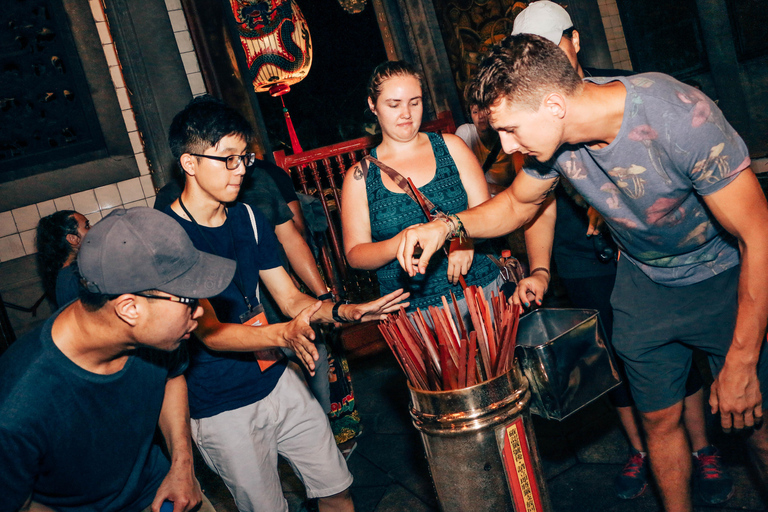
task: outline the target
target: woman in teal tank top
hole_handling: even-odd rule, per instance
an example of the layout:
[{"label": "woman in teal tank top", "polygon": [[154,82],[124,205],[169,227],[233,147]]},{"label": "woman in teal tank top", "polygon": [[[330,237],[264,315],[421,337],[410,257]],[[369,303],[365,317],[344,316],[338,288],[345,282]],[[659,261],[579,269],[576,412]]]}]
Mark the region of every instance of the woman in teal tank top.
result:
[{"label": "woman in teal tank top", "polygon": [[[453,241],[450,256],[433,257],[425,274],[410,278],[401,268],[396,259],[396,251],[404,228],[427,221],[421,208],[372,162],[365,176],[361,165],[357,164],[347,171],[343,186],[342,205],[342,224],[346,257],[351,267],[377,271],[381,294],[400,288],[411,291],[410,310],[442,304],[442,295],[449,300],[451,290],[460,299],[464,293],[458,284],[459,276],[464,274],[468,285],[480,285],[487,293],[498,290],[499,269],[487,258],[475,255],[473,241]],[[377,117],[382,131],[382,143],[373,150],[372,155],[407,178],[443,213],[456,213],[490,199],[486,181],[476,157],[461,139],[451,134],[419,133],[423,111],[421,78],[409,64],[399,61],[385,63],[377,67],[371,78],[368,89],[369,108]]]}]

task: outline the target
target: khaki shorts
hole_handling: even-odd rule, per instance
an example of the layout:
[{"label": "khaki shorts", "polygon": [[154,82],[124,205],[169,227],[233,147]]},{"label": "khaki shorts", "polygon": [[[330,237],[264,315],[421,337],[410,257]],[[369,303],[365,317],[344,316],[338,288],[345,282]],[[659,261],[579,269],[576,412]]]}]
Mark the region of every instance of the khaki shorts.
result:
[{"label": "khaki shorts", "polygon": [[210,417],[191,421],[192,436],[208,466],[221,477],[232,494],[239,511],[288,512],[288,505],[283,495],[278,468],[278,454],[286,458],[305,486],[309,498],[329,497],[339,493],[351,486],[353,478],[340,451],[336,445],[327,416],[300,376],[300,369],[291,363],[269,395],[256,403]]}]

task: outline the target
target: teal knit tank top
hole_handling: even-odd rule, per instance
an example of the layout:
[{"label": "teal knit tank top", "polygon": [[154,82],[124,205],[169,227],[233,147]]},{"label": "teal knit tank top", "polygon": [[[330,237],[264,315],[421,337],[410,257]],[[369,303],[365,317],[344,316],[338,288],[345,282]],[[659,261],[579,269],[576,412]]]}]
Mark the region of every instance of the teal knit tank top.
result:
[{"label": "teal knit tank top", "polygon": [[[377,242],[390,239],[409,226],[426,221],[424,214],[418,204],[405,194],[391,192],[382,184],[380,167],[370,163],[366,181],[366,189],[369,208],[372,241]],[[409,311],[433,305],[442,305],[441,297],[446,296],[450,303],[450,290],[460,299],[464,294],[459,285],[451,285],[447,278],[447,257],[440,251],[432,257],[426,273],[410,278],[395,260],[378,269],[377,274],[382,296],[400,288],[411,292]],[[441,135],[427,132],[436,160],[436,173],[431,181],[419,189],[439,210],[448,213],[457,213],[467,209],[468,199],[456,166]],[[488,286],[499,274],[499,270],[488,258],[476,252],[472,265],[465,279],[468,285]],[[376,148],[371,154],[376,158]]]}]

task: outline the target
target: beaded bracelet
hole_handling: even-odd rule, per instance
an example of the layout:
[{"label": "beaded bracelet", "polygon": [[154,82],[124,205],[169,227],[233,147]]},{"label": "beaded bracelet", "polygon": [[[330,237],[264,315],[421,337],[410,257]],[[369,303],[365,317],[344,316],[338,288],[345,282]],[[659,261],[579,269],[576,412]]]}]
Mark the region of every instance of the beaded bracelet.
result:
[{"label": "beaded bracelet", "polygon": [[449,232],[446,239],[451,240],[459,237],[460,243],[469,238],[465,228],[460,218],[454,214],[449,215],[442,212],[436,212],[435,218],[445,222],[449,228]]}]

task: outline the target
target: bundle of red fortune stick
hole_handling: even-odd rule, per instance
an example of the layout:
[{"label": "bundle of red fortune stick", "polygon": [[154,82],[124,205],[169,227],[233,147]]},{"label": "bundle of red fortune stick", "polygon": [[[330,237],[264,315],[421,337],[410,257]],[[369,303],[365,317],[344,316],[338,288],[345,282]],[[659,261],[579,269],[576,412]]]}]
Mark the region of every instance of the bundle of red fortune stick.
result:
[{"label": "bundle of red fortune stick", "polygon": [[456,304],[456,298],[451,291],[453,314],[445,297],[442,297],[443,308],[430,306],[425,313],[419,309],[414,313],[407,314],[403,308],[380,323],[379,328],[413,388],[421,390],[434,391],[460,389],[475,385],[505,373],[512,368],[517,330],[519,321],[519,307],[508,305],[503,293],[493,294],[490,306],[480,287],[470,286],[464,290],[466,301],[473,325],[465,326]]}]

